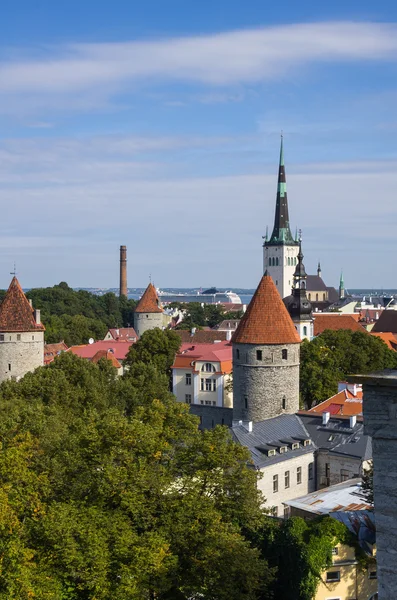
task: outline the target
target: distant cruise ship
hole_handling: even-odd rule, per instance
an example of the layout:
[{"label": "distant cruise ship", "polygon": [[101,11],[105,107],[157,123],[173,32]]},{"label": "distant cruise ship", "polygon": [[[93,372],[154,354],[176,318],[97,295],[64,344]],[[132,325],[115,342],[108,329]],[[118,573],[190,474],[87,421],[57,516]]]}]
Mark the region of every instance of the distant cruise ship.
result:
[{"label": "distant cruise ship", "polygon": [[182,294],[167,292],[157,289],[157,291],[159,298],[162,303],[179,302],[186,302],[184,303],[195,302],[210,304],[225,303],[240,304],[242,303],[240,297],[232,291],[219,292],[216,288],[210,288],[210,289],[194,294]]}]

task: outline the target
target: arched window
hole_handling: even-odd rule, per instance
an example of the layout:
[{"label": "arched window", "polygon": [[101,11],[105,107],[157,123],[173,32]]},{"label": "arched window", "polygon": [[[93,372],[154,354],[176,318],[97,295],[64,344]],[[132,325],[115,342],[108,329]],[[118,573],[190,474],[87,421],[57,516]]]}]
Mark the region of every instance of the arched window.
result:
[{"label": "arched window", "polygon": [[207,372],[215,372],[216,370],[214,366],[210,363],[205,363],[202,367],[202,369],[200,370]]},{"label": "arched window", "polygon": [[287,262],[288,262],[288,266],[290,266],[290,257],[288,257]]},{"label": "arched window", "polygon": [[301,286],[300,284],[301,289],[305,289],[306,285],[305,281],[301,281]]},{"label": "arched window", "polygon": [[270,256],[268,260],[268,265],[271,266],[272,264],[272,260]]},{"label": "arched window", "polygon": [[275,266],[275,258],[273,257],[272,261],[272,265]]},{"label": "arched window", "polygon": [[280,265],[279,264],[279,261],[277,256],[276,258],[276,266]]},{"label": "arched window", "polygon": [[282,399],[282,409],[285,410],[286,408],[286,400],[285,395]]},{"label": "arched window", "polygon": [[306,336],[307,336],[307,328],[305,325],[303,328],[303,335]]},{"label": "arched window", "polygon": [[319,295],[318,297],[318,292],[316,295],[316,301],[318,301]]},{"label": "arched window", "polygon": [[323,293],[323,301],[327,300],[326,299],[326,295],[327,294]]},{"label": "arched window", "polygon": [[288,356],[288,352],[287,349],[282,349],[282,358],[283,360],[287,360]]},{"label": "arched window", "polygon": [[294,261],[294,265],[295,267],[297,263],[297,259],[295,256]]}]

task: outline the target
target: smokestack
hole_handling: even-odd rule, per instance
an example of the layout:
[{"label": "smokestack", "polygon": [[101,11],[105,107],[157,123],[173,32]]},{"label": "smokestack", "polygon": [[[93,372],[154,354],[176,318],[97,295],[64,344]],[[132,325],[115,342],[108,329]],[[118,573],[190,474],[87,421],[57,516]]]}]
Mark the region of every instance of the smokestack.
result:
[{"label": "smokestack", "polygon": [[120,248],[120,288],[119,293],[120,297],[123,296],[127,297],[127,247],[123,244]]}]

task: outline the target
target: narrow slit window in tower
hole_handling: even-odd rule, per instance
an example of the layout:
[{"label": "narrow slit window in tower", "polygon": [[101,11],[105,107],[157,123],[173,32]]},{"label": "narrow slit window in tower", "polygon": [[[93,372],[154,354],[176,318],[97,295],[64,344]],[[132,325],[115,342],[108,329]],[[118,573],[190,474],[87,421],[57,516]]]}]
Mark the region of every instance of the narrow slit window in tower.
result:
[{"label": "narrow slit window in tower", "polygon": [[282,352],[282,358],[283,360],[287,360],[288,356],[288,352],[287,349],[283,349]]}]

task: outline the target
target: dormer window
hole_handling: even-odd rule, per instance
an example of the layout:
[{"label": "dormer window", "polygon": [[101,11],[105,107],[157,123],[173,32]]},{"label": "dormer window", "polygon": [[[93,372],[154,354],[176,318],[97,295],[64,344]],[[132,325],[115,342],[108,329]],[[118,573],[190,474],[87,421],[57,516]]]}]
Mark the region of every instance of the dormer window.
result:
[{"label": "dormer window", "polygon": [[309,439],[305,439],[303,443],[304,447],[309,446],[311,444],[311,440]]},{"label": "dormer window", "polygon": [[280,454],[282,454],[286,453],[288,449],[287,450],[287,446],[281,446],[279,450]]},{"label": "dormer window", "polygon": [[275,456],[276,454],[276,450],[274,449],[270,449],[269,451],[268,449],[268,454],[269,458],[271,456]]},{"label": "dormer window", "polygon": [[299,443],[295,442],[296,443],[292,443],[292,450],[296,450],[299,449],[300,445]]}]

